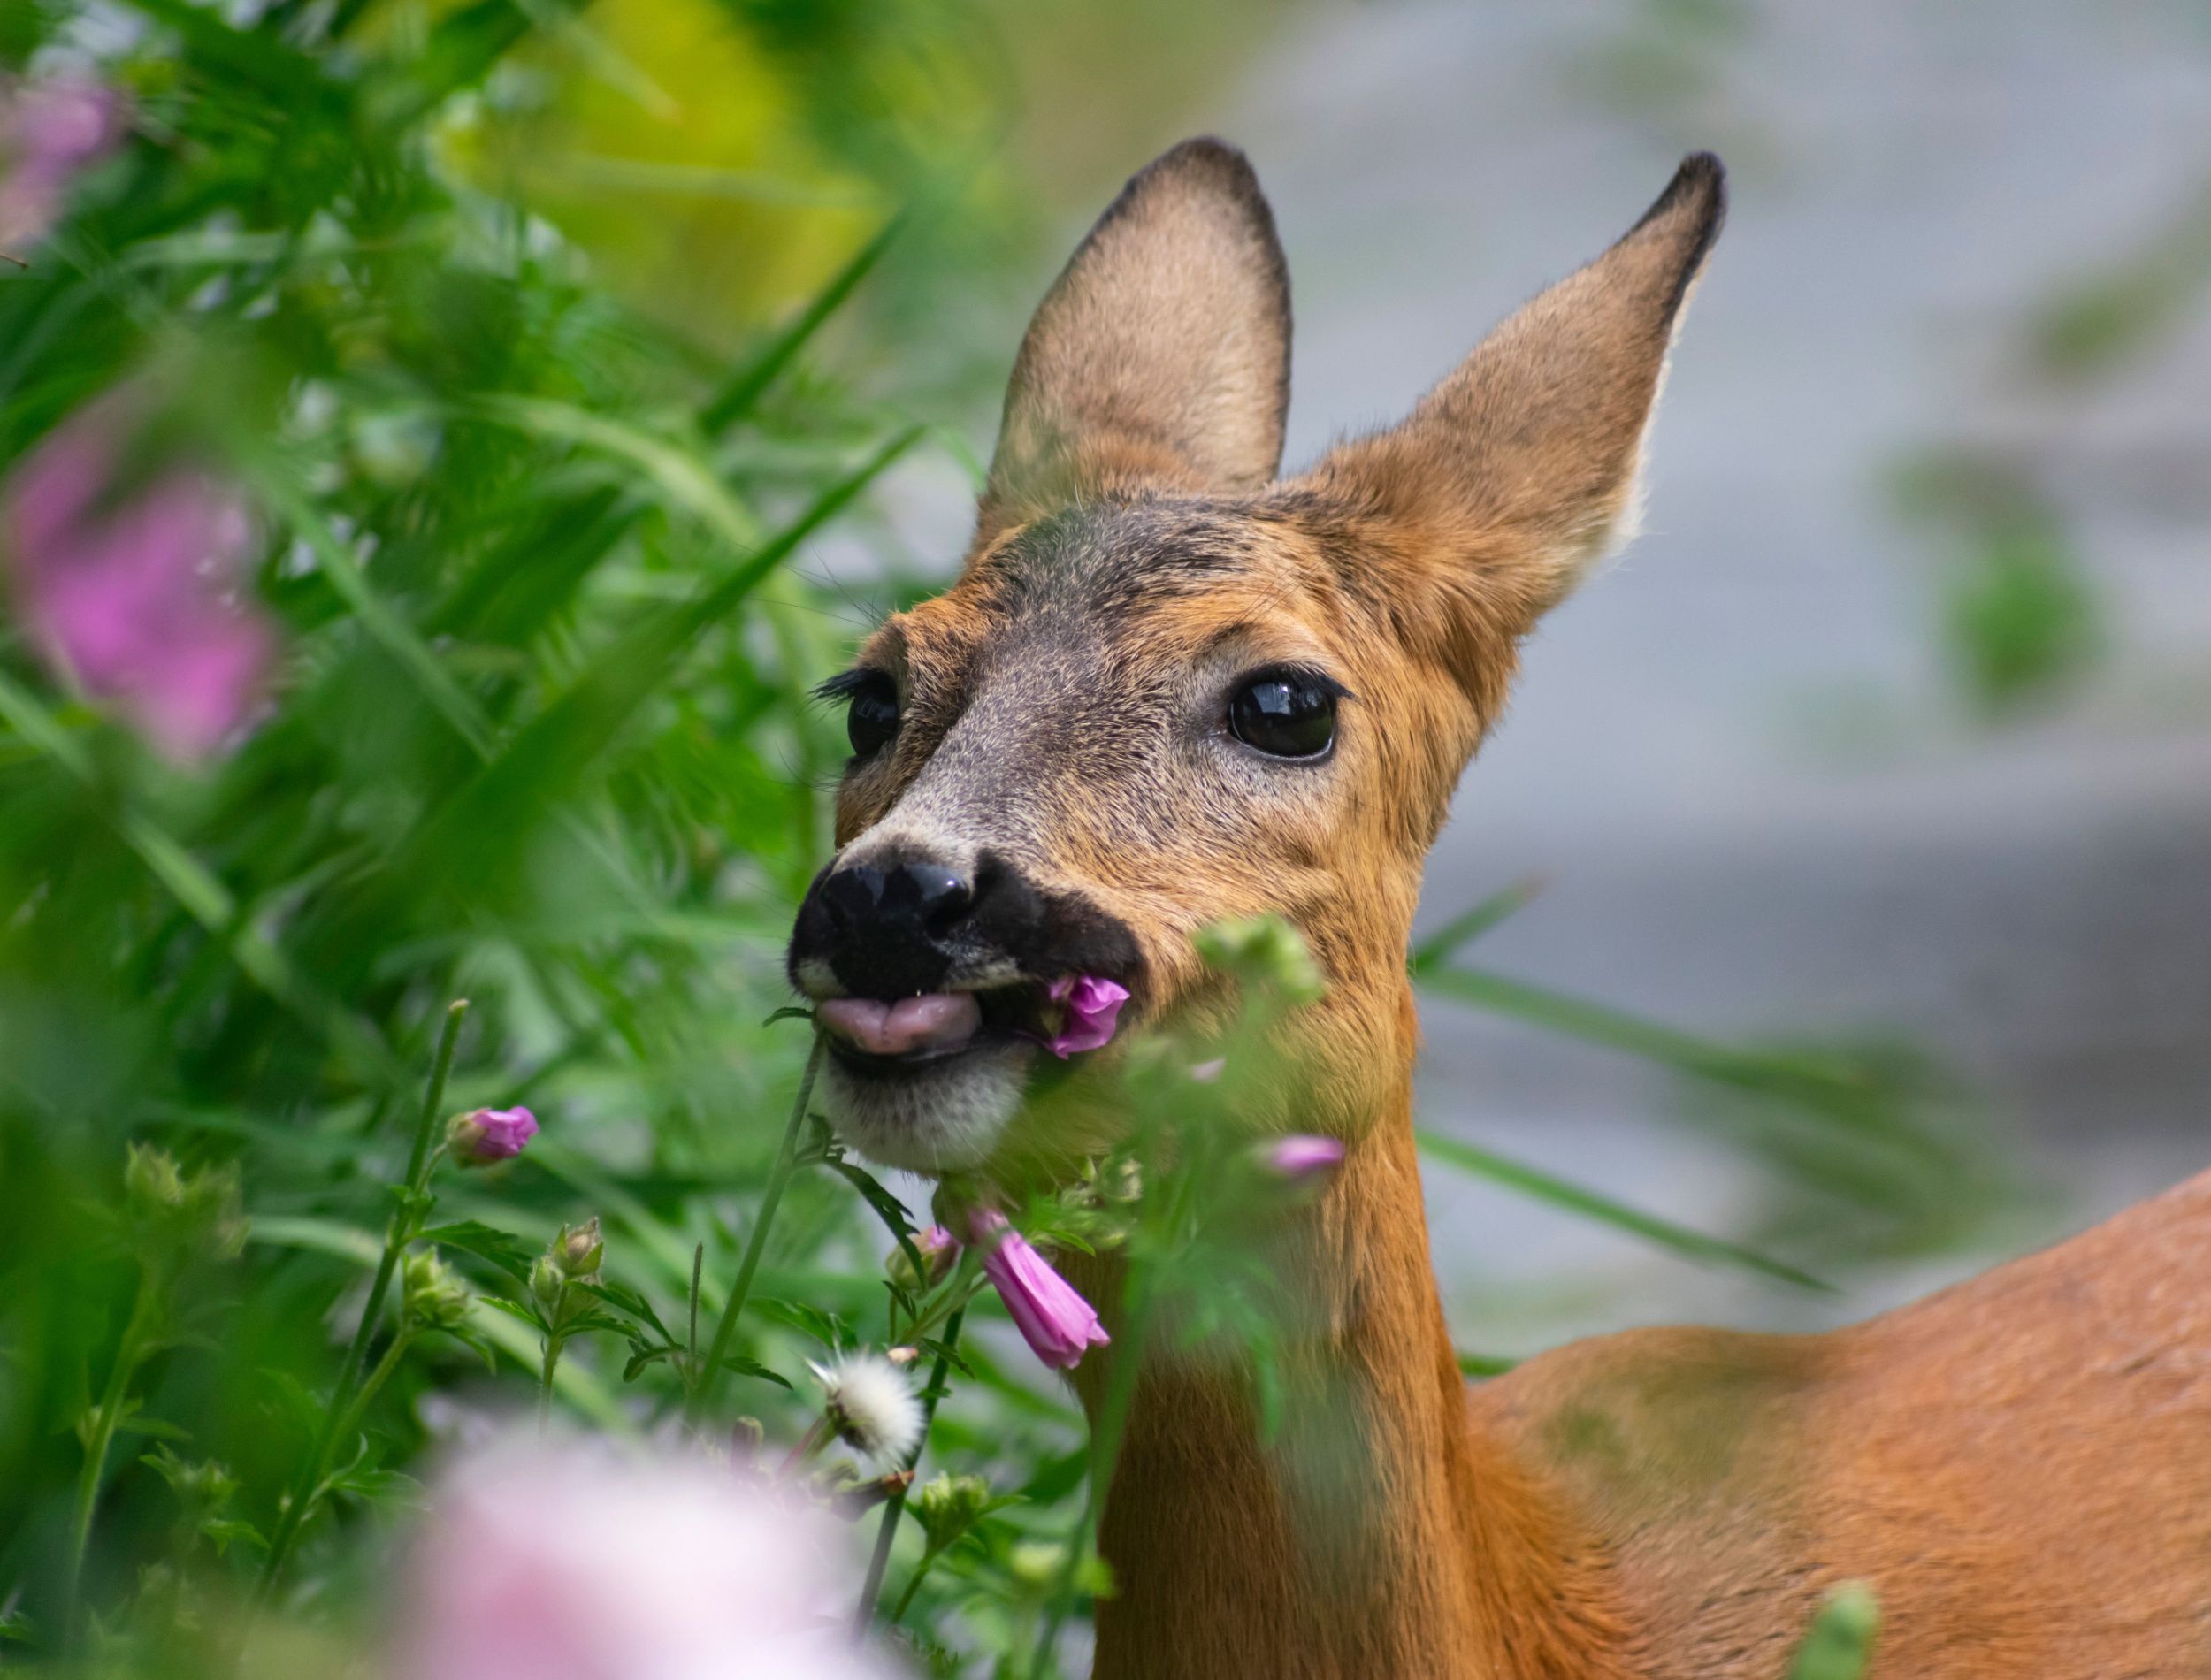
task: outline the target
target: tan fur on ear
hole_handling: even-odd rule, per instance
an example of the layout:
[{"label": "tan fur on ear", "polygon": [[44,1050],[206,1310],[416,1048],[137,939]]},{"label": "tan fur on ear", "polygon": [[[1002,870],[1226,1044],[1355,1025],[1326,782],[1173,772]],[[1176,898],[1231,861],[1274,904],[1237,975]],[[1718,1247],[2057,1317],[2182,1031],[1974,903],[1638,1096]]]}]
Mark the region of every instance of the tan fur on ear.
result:
[{"label": "tan fur on ear", "polygon": [[1270,210],[1243,153],[1215,139],[1192,139],[1168,151],[1134,177],[1090,233],[1037,309],[1014,366],[1000,436],[979,515],[978,541],[1081,500],[1124,490],[1162,489],[1205,493],[1248,491],[1267,484],[1278,474],[1289,391],[1290,315],[1288,276]]},{"label": "tan fur on ear", "polygon": [[1587,566],[1632,535],[1641,447],[1683,306],[1725,218],[1725,171],[1713,155],[1692,154],[1638,224],[1602,256],[1536,297],[1496,330],[1396,428],[1337,447],[1304,481],[1326,499],[1417,531],[1416,546],[1458,548],[1457,561],[1496,571],[1508,593],[1538,612],[1563,596]]}]

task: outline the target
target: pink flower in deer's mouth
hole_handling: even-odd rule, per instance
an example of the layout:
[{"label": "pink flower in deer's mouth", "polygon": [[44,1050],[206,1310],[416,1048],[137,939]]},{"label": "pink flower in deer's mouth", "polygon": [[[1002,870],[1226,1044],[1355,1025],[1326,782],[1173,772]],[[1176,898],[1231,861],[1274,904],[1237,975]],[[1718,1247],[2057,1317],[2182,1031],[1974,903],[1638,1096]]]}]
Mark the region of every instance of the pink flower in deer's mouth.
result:
[{"label": "pink flower in deer's mouth", "polygon": [[1076,1366],[1090,1348],[1111,1341],[1095,1310],[998,1210],[983,1209],[972,1213],[968,1225],[974,1241],[983,1249],[983,1267],[1029,1348],[1045,1365],[1062,1371]]},{"label": "pink flower in deer's mouth", "polygon": [[1097,975],[1067,976],[1052,982],[1047,989],[1048,998],[1063,1007],[1064,1013],[1058,1029],[1045,1042],[1048,1048],[1063,1060],[1074,1053],[1098,1049],[1113,1038],[1120,1011],[1132,995],[1125,986]]}]

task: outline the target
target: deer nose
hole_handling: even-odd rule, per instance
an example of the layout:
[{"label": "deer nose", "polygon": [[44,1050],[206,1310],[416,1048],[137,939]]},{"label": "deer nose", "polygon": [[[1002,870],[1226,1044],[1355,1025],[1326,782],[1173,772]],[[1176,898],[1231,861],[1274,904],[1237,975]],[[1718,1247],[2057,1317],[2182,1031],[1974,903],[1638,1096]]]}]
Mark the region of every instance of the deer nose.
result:
[{"label": "deer nose", "polygon": [[860,864],[835,870],[819,880],[811,897],[821,913],[815,937],[807,936],[808,917],[801,912],[799,942],[827,960],[842,982],[861,995],[893,998],[929,992],[944,982],[952,958],[945,943],[973,910],[976,895],[971,882],[953,869],[930,859],[909,859],[892,862]]},{"label": "deer nose", "polygon": [[928,861],[907,861],[885,868],[864,865],[837,871],[826,878],[821,887],[822,901],[842,933],[851,936],[870,932],[925,936],[945,932],[972,901],[969,885],[950,868]]}]

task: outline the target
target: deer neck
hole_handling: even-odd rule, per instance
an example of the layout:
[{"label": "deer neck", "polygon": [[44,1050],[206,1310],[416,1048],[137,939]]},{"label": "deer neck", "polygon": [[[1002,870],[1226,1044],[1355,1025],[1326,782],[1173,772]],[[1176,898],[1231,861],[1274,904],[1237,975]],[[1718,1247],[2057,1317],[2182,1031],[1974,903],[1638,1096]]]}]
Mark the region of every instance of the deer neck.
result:
[{"label": "deer neck", "polygon": [[[1116,1595],[1098,1603],[1098,1677],[1281,1676],[1612,1675],[1602,1582],[1533,1478],[1473,1423],[1433,1272],[1412,1125],[1409,1074],[1315,1203],[1291,1214],[1278,1273],[1310,1314],[1286,1337],[1281,1368],[1285,1404],[1276,1439],[1262,1444],[1248,1372],[1154,1355],[1139,1377],[1104,1518],[1100,1546],[1116,1577]],[[1120,1342],[1076,1374],[1085,1409],[1095,1424]],[[1113,1310],[1119,1279],[1099,1268],[1079,1279]]]}]

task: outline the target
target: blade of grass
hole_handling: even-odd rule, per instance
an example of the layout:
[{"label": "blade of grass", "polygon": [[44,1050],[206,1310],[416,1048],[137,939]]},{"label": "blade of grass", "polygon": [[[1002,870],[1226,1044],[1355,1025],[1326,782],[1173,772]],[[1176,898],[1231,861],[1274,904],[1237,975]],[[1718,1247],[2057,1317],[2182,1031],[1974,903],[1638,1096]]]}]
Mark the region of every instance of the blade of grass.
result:
[{"label": "blade of grass", "polygon": [[1773,1055],[1727,1047],[1601,1004],[1485,971],[1438,966],[1419,974],[1420,985],[1431,992],[1666,1065],[1680,1072],[1775,1097],[1825,1119],[1840,1119],[1878,1090],[1863,1071],[1801,1057]]},{"label": "blade of grass", "polygon": [[1453,1167],[1568,1211],[1623,1231],[1695,1261],[1733,1266],[1811,1291],[1832,1292],[1832,1287],[1809,1273],[1740,1244],[1711,1236],[1640,1210],[1547,1172],[1422,1126],[1416,1134],[1421,1150]]},{"label": "blade of grass", "polygon": [[1523,908],[1541,892],[1544,884],[1541,878],[1531,877],[1504,887],[1457,916],[1412,950],[1407,966],[1417,981],[1427,976],[1453,958],[1465,945],[1479,938]]},{"label": "blade of grass", "polygon": [[876,265],[903,228],[904,217],[895,217],[830,279],[785,330],[770,341],[757,356],[738,371],[700,412],[699,424],[708,438],[719,438],[754,407],[759,399],[831,316],[837,312]]}]

